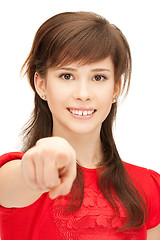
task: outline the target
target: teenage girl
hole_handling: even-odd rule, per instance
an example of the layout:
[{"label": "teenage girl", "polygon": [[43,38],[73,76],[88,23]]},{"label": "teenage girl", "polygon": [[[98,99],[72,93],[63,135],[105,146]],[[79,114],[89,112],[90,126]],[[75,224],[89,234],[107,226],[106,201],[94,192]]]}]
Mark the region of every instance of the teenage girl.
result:
[{"label": "teenage girl", "polygon": [[30,120],[24,129],[23,146],[22,152],[9,153],[0,157],[0,230],[1,240],[42,240],[61,239],[104,240],[108,239],[115,240],[160,240],[160,175],[154,171],[126,163],[119,156],[112,133],[112,127],[116,114],[118,97],[123,94],[127,94],[130,86],[131,64],[131,57],[129,45],[125,37],[119,29],[100,16],[93,13],[83,12],[69,12],[59,14],[46,21],[38,30],[35,36],[31,51],[23,67],[33,90],[35,94],[35,107]]}]

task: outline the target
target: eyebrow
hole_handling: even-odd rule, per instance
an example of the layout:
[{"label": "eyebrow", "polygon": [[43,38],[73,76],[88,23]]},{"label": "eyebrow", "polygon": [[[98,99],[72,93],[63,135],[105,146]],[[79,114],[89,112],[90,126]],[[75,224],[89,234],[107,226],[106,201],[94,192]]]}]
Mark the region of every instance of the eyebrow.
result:
[{"label": "eyebrow", "polygon": [[112,71],[110,69],[100,68],[96,68],[91,70],[94,72],[99,71],[97,72],[104,71],[110,71],[108,72]]},{"label": "eyebrow", "polygon": [[[99,72],[110,71],[108,72],[112,71],[110,69],[102,68],[95,68],[90,71],[95,72]],[[76,73],[77,69],[76,68],[64,67],[60,68],[57,68],[57,70],[62,70],[71,71],[75,71]]]}]

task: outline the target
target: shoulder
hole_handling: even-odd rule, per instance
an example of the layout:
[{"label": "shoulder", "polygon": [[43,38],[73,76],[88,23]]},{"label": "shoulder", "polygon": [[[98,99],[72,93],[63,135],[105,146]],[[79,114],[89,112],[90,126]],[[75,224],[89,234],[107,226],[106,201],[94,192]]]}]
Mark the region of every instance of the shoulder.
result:
[{"label": "shoulder", "polygon": [[124,165],[126,169],[129,174],[133,175],[138,173],[139,174],[140,173],[147,174],[148,170],[148,169],[143,167],[131,164],[132,163],[123,162]]},{"label": "shoulder", "polygon": [[124,165],[127,172],[129,176],[132,180],[136,186],[139,190],[143,190],[147,198],[152,195],[152,197],[156,195],[159,197],[159,202],[160,200],[160,174],[155,171],[142,167],[131,164],[124,162]]},{"label": "shoulder", "polygon": [[160,184],[160,174],[153,170],[138,166],[134,165],[129,163],[123,162],[126,170],[128,174],[134,182],[135,181],[140,183],[138,184],[146,185],[146,181],[149,181],[148,184],[152,184],[151,183],[156,181],[158,181],[156,182]]},{"label": "shoulder", "polygon": [[142,167],[127,163],[124,162],[124,165],[129,176],[139,191],[144,197],[144,199],[146,202],[147,207],[148,211],[148,217],[146,223],[147,229],[153,228],[160,224],[160,174],[155,171]]}]

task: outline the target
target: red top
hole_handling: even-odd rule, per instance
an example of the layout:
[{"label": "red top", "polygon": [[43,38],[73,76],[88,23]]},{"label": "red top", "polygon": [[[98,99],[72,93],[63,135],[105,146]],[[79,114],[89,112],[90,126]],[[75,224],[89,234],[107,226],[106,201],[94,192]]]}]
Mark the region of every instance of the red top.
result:
[{"label": "red top", "polygon": [[[142,189],[147,197],[148,215],[147,221],[141,228],[133,230],[131,229],[118,233],[116,230],[122,225],[125,219],[125,214],[122,208],[119,205],[120,213],[120,218],[112,218],[113,210],[102,194],[97,185],[97,173],[96,169],[89,169],[83,168],[85,178],[84,199],[81,208],[76,212],[68,214],[64,214],[58,207],[66,204],[67,200],[66,196],[56,198],[55,200],[50,200],[48,193],[43,194],[37,201],[29,206],[22,208],[15,208],[7,209],[0,206],[0,232],[1,240],[54,240],[104,240],[108,239],[115,240],[146,240],[147,233],[147,229],[156,227],[160,222],[160,175],[154,171],[132,165],[133,164],[124,163],[127,170],[139,190]],[[7,162],[16,159],[21,159],[23,155],[22,153],[9,153],[0,157],[0,167]]]}]

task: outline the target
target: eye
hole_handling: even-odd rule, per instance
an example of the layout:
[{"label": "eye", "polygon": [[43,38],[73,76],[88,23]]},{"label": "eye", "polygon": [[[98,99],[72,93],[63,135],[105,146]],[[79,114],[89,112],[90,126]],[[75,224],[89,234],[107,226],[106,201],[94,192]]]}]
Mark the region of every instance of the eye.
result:
[{"label": "eye", "polygon": [[73,76],[71,74],[67,73],[66,74],[62,74],[60,77],[65,80],[73,80]]},{"label": "eye", "polygon": [[98,75],[94,76],[93,80],[98,81],[102,81],[106,79],[106,77],[101,75]]}]

